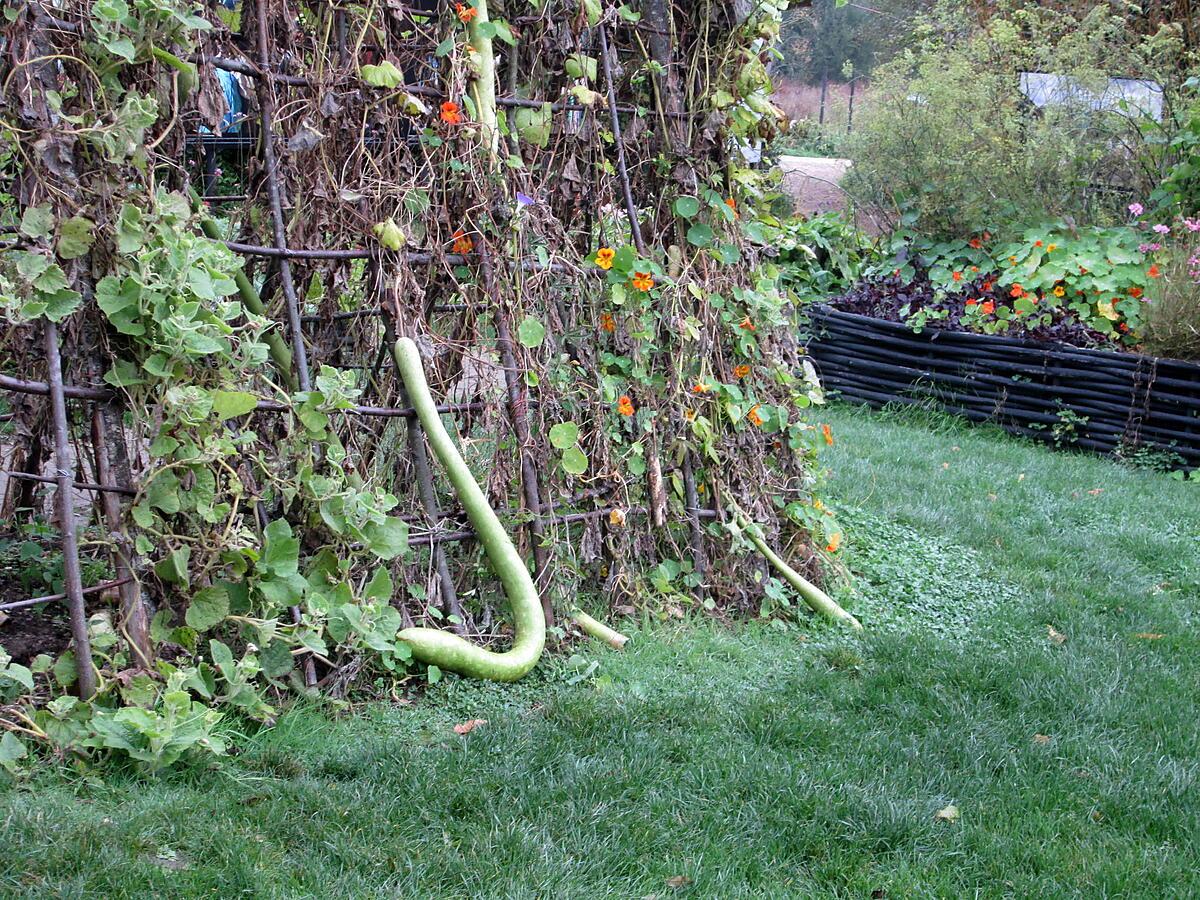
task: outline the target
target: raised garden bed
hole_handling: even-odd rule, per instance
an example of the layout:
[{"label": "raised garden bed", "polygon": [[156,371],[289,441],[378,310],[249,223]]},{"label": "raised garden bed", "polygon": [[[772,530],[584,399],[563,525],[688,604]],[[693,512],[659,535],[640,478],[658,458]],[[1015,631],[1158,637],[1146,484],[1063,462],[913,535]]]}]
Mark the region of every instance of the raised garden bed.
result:
[{"label": "raised garden bed", "polygon": [[809,309],[812,331],[809,349],[827,389],[849,399],[877,406],[893,402],[913,404],[932,402],[974,421],[994,421],[1011,432],[1046,441],[1103,452],[1151,450],[1173,455],[1190,467],[1200,466],[1200,365],[1133,354],[1088,350],[1059,343],[928,328],[918,333],[903,324],[818,306]]}]

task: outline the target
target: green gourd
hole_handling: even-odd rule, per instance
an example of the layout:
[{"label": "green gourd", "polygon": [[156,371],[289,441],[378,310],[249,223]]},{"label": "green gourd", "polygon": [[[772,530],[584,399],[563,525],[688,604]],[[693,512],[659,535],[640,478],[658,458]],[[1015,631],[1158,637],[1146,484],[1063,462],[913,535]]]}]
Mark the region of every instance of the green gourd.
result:
[{"label": "green gourd", "polygon": [[441,463],[510,601],[515,621],[515,639],[510,650],[500,653],[489,651],[451,633],[429,628],[412,628],[401,630],[396,637],[411,647],[414,657],[419,661],[467,676],[506,682],[519,680],[535,666],[545,645],[545,619],[539,596],[526,566],[445,428],[430,393],[417,347],[411,339],[401,337],[392,348],[392,356],[433,453]]}]

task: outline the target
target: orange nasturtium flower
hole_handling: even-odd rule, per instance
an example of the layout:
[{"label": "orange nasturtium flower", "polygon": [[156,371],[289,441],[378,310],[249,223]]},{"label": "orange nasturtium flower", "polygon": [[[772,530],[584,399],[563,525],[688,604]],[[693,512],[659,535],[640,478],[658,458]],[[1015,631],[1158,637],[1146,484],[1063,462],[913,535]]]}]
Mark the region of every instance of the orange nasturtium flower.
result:
[{"label": "orange nasturtium flower", "polygon": [[631,282],[632,286],[636,289],[642,291],[649,291],[654,287],[654,283],[653,279],[649,273],[639,272],[635,272]]},{"label": "orange nasturtium flower", "polygon": [[1057,248],[1057,244],[1051,243],[1047,245],[1046,249],[1048,253],[1054,252]]},{"label": "orange nasturtium flower", "polygon": [[1136,299],[1140,299],[1143,295],[1143,291],[1140,287],[1136,287],[1131,288],[1129,292],[1130,296]]},{"label": "orange nasturtium flower", "polygon": [[452,236],[453,240],[452,250],[456,253],[465,255],[472,251],[474,246],[472,238],[464,233],[465,232],[461,229],[455,231]]},{"label": "orange nasturtium flower", "polygon": [[610,333],[615,332],[615,320],[611,313],[605,312],[600,315],[600,328],[604,331]]},{"label": "orange nasturtium flower", "polygon": [[1060,298],[1064,297],[1066,293],[1066,289],[1063,285],[1059,285],[1054,288],[1053,292],[1055,296]]},{"label": "orange nasturtium flower", "polygon": [[751,371],[751,367],[745,363],[734,367],[734,373],[735,377],[740,379],[748,376]]},{"label": "orange nasturtium flower", "polygon": [[993,313],[995,309],[995,303],[992,301],[988,301],[980,305],[981,312],[986,315],[989,315]]},{"label": "orange nasturtium flower", "polygon": [[976,237],[969,242],[969,246],[973,249],[982,249],[982,242],[980,238]]},{"label": "orange nasturtium flower", "polygon": [[1009,259],[1010,265],[1015,266],[1017,263],[1017,258],[1014,254],[1014,256],[1010,256]]},{"label": "orange nasturtium flower", "polygon": [[683,414],[686,421],[691,422],[695,420],[696,416],[696,412],[691,409],[686,409]]},{"label": "orange nasturtium flower", "polygon": [[464,120],[458,104],[452,101],[446,101],[441,104],[440,113],[440,117],[442,121],[450,125],[458,125]]},{"label": "orange nasturtium flower", "polygon": [[458,17],[462,23],[467,24],[471,22],[478,14],[478,10],[474,7],[465,5],[460,2],[455,4],[455,10]]},{"label": "orange nasturtium flower", "polygon": [[1037,240],[1034,245],[1037,249],[1043,247],[1043,241],[1039,240]]},{"label": "orange nasturtium flower", "polygon": [[756,327],[748,314],[738,326],[742,329],[751,332],[756,332]]},{"label": "orange nasturtium flower", "polygon": [[1010,294],[1013,298],[1018,298],[1022,297],[1025,293],[1024,288],[1019,284],[1014,284],[1011,289]]},{"label": "orange nasturtium flower", "polygon": [[748,420],[756,427],[761,427],[764,422],[764,420],[758,411],[760,407],[756,403],[750,410],[747,415]]},{"label": "orange nasturtium flower", "polygon": [[979,300],[975,299],[968,299],[965,304],[966,307],[973,307],[979,304]]},{"label": "orange nasturtium flower", "polygon": [[841,532],[836,532],[831,536],[828,544],[825,548],[827,552],[832,553],[837,552],[841,545],[843,536]]},{"label": "orange nasturtium flower", "polygon": [[1160,269],[1157,264],[1152,264],[1150,268],[1147,273],[1150,278],[1157,278],[1161,277],[1162,273]]},{"label": "orange nasturtium flower", "polygon": [[827,445],[832,446],[834,445],[834,439],[832,433],[831,426],[828,424],[823,424],[821,427],[822,434]]},{"label": "orange nasturtium flower", "polygon": [[615,255],[615,251],[611,248],[603,247],[596,251],[595,259],[595,263],[600,269],[608,270],[612,268]]},{"label": "orange nasturtium flower", "polygon": [[631,398],[627,395],[622,395],[618,400],[617,407],[617,411],[621,416],[629,417],[634,414],[634,407]]},{"label": "orange nasturtium flower", "polygon": [[711,387],[703,381],[697,381],[692,388],[692,392],[696,394],[702,394],[711,391]]},{"label": "orange nasturtium flower", "polygon": [[734,215],[735,219],[740,217],[737,208],[736,200],[733,198],[727,198],[724,202],[732,211]]},{"label": "orange nasturtium flower", "polygon": [[957,282],[961,282],[963,279],[963,273],[958,271],[957,271],[952,274],[953,281]]}]

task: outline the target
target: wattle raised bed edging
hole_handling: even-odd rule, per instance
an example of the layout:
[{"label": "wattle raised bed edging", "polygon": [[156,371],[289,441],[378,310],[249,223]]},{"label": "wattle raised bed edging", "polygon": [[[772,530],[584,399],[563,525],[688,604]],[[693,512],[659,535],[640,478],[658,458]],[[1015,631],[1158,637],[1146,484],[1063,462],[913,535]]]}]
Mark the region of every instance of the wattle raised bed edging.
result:
[{"label": "wattle raised bed edging", "polygon": [[1200,364],[1148,356],[1091,350],[1056,343],[928,328],[918,333],[903,324],[840,311],[823,305],[807,309],[812,329],[808,349],[826,388],[848,399],[878,406],[893,402],[913,404],[933,401],[949,411],[976,421],[992,421],[1014,433],[1053,443],[1104,452],[1145,448],[1176,454],[1190,467],[1200,466]]}]

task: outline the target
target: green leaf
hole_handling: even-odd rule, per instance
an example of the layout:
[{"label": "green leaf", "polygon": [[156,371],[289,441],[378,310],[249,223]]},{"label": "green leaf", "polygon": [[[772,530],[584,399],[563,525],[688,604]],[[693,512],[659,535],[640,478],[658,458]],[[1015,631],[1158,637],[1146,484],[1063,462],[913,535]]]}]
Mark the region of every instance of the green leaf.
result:
[{"label": "green leaf", "polygon": [[261,648],[258,655],[259,663],[265,676],[272,679],[279,679],[288,674],[293,668],[293,659],[290,648],[284,641],[276,640],[271,642],[265,647]]},{"label": "green leaf", "polygon": [[521,344],[528,348],[535,348],[541,345],[545,337],[545,328],[539,320],[528,315],[520,324],[518,328],[518,338]]},{"label": "green leaf", "polygon": [[430,664],[427,669],[427,679],[429,684],[436,684],[442,679],[442,671],[438,666]]},{"label": "green leaf", "polygon": [[373,225],[373,232],[382,246],[393,251],[399,251],[404,246],[406,238],[403,232],[391,217],[385,221]]},{"label": "green leaf", "polygon": [[562,459],[562,465],[564,470],[568,473],[574,475],[582,475],[587,469],[588,465],[588,461],[586,456],[578,446],[573,446],[564,451]]},{"label": "green leaf", "polygon": [[134,253],[142,247],[144,242],[144,235],[143,216],[141,210],[137,207],[127,203],[122,205],[117,222],[117,235],[118,251],[122,253]]},{"label": "green leaf", "polygon": [[207,631],[222,621],[229,613],[229,595],[223,586],[209,586],[194,594],[185,613],[185,623],[198,632]]},{"label": "green leaf", "polygon": [[95,239],[95,223],[88,219],[80,216],[74,216],[61,224],[57,248],[58,255],[64,259],[73,259],[81,257],[88,253]]},{"label": "green leaf", "polygon": [[51,207],[47,203],[33,207],[27,207],[22,216],[20,232],[31,238],[38,239],[50,238],[53,234],[55,221]]},{"label": "green leaf", "polygon": [[148,505],[156,508],[167,514],[177,514],[181,508],[181,502],[179,494],[180,483],[178,478],[172,470],[165,470],[156,475],[146,488],[146,501]]},{"label": "green leaf", "polygon": [[674,203],[674,210],[677,215],[689,219],[693,218],[700,212],[700,203],[698,199],[693,196],[679,196]]},{"label": "green leaf", "polygon": [[365,598],[370,599],[379,599],[387,601],[391,599],[394,589],[392,579],[388,570],[385,566],[379,566],[365,589]]},{"label": "green leaf", "polygon": [[365,65],[360,68],[360,74],[364,81],[371,86],[392,89],[404,83],[403,73],[391,62],[386,60],[378,65]]},{"label": "green leaf", "polygon": [[246,414],[257,408],[257,398],[252,394],[245,392],[215,391],[212,394],[212,408],[222,422]]},{"label": "green leaf", "polygon": [[564,422],[553,425],[549,432],[549,440],[556,449],[565,450],[577,444],[579,436],[579,426],[573,422]]},{"label": "green leaf", "polygon": [[260,565],[277,576],[286,577],[297,574],[300,543],[294,536],[290,524],[285,520],[280,519],[270,522],[264,531],[264,545]]},{"label": "green leaf", "polygon": [[698,247],[704,247],[708,246],[712,243],[714,235],[711,227],[705,224],[698,223],[692,225],[689,229],[687,235],[688,242]]},{"label": "green leaf", "polygon": [[6,731],[0,739],[0,766],[11,772],[17,771],[17,762],[28,755],[24,745],[12,732]]},{"label": "green leaf", "polygon": [[363,530],[368,547],[375,555],[384,560],[391,560],[407,552],[409,548],[408,535],[408,524],[400,518],[388,516],[383,523],[371,523]]},{"label": "green leaf", "polygon": [[163,581],[181,586],[185,588],[189,586],[190,578],[188,568],[191,549],[186,546],[172,551],[155,565],[155,572]]}]

